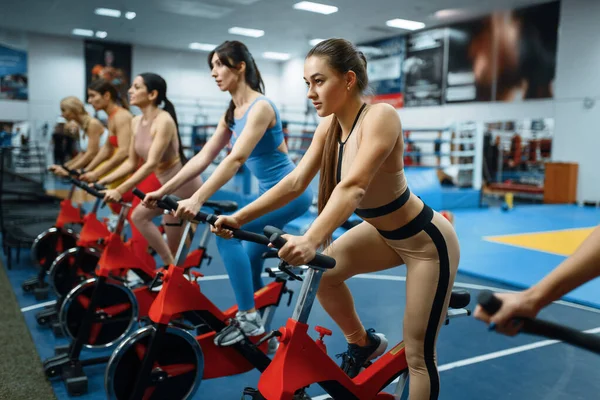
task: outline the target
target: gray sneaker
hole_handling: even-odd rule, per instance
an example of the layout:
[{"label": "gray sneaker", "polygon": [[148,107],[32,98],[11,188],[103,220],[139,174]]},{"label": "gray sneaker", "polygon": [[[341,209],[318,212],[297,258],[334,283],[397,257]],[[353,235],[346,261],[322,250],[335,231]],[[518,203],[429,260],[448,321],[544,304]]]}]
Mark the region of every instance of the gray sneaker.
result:
[{"label": "gray sneaker", "polygon": [[259,312],[254,313],[255,317],[251,320],[246,312],[238,312],[235,318],[230,321],[230,324],[223,329],[215,336],[214,341],[215,345],[220,346],[229,346],[241,341],[248,336],[258,336],[266,332],[262,322]]}]

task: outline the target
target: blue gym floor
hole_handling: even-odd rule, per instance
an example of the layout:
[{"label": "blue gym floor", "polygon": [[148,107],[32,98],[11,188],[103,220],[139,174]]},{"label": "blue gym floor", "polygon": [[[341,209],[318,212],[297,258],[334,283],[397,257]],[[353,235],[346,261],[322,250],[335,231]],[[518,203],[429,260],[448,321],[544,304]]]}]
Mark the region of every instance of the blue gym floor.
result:
[{"label": "blue gym floor", "polygon": [[[488,332],[485,325],[470,317],[456,318],[441,329],[438,342],[438,360],[441,382],[441,399],[597,399],[600,387],[596,372],[600,369],[600,358],[582,350],[562,344],[549,343],[540,338],[523,336],[511,338]],[[461,243],[461,264],[455,287],[469,290],[474,300],[480,289],[511,290],[532,284],[556,266],[565,257],[488,241],[483,237],[520,233],[596,226],[600,220],[600,211],[572,206],[538,206],[518,206],[509,212],[493,209],[459,210],[455,212],[455,224]],[[391,344],[401,341],[405,286],[404,281],[405,267],[398,267],[387,271],[351,279],[348,284],[354,295],[357,308],[364,324],[386,334]],[[542,317],[583,330],[600,327],[600,309],[588,307],[600,305],[597,283],[591,283],[572,294],[570,301],[552,305],[542,312]],[[21,281],[37,273],[29,259],[29,252],[21,253],[21,262],[7,271],[41,360],[53,355],[54,346],[67,343],[65,339],[56,339],[48,329],[38,327],[34,318],[36,303],[33,296],[23,295],[20,287]],[[245,387],[256,387],[260,373],[252,371],[242,375],[204,381],[193,399],[239,400]],[[200,287],[218,307],[226,308],[234,304],[233,295],[215,244],[211,241],[208,252],[213,258],[212,264],[201,269],[206,278]],[[310,318],[311,331],[316,324],[331,328],[334,335],[326,339],[329,354],[333,357],[346,349],[340,332],[316,302]],[[89,381],[89,393],[80,399],[105,399],[104,382],[104,365],[85,368]],[[283,326],[293,309],[282,304],[275,317],[273,327]],[[54,381],[53,386],[58,400],[68,398],[62,381]],[[315,400],[325,398],[319,386],[308,390]],[[289,286],[295,290],[294,302],[300,285],[293,283]],[[271,259],[265,266],[276,265]],[[468,309],[475,308],[473,300]]]}]

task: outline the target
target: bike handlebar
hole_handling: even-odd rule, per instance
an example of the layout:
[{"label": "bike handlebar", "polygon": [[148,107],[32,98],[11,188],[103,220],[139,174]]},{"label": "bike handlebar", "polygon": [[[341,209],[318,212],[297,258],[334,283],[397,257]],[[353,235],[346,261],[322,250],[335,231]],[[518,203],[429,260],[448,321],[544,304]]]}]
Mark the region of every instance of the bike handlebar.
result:
[{"label": "bike handlebar", "polygon": [[[80,188],[95,197],[102,199],[104,198],[104,194],[99,192],[99,190],[93,187],[90,187],[88,184],[77,179],[72,177],[69,177],[70,181],[76,186]],[[106,189],[102,189],[100,190],[104,190]]]},{"label": "bike handlebar", "polygon": [[[232,231],[234,237],[243,240],[265,245],[269,245],[269,240],[265,236],[240,229],[227,226],[223,226],[223,228]],[[218,218],[215,214],[209,214],[199,211],[193,219],[200,222],[207,222],[214,225]],[[160,200],[168,207],[168,209],[176,211],[178,207],[178,202],[180,199],[172,195],[166,195]]]},{"label": "bike handlebar", "polygon": [[[282,236],[285,232],[275,227],[271,226],[266,226],[263,231],[270,241],[275,247],[279,249],[283,247],[287,242]],[[324,269],[333,269],[336,264],[336,259],[320,254],[316,254],[313,260],[307,263],[308,265]]]},{"label": "bike handlebar", "polygon": [[[559,324],[535,318],[519,318],[523,324],[520,331],[526,333],[566,342],[570,344],[598,354],[600,354],[600,337],[590,334]],[[491,291],[485,290],[479,293],[478,298],[478,302],[485,311],[491,315],[495,314],[502,306],[502,301],[498,298]]]}]

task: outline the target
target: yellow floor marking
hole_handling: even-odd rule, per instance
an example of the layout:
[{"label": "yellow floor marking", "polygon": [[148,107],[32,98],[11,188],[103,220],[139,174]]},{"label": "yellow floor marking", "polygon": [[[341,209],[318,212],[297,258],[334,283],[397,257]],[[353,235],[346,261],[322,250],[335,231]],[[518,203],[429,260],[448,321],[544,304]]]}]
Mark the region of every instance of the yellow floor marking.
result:
[{"label": "yellow floor marking", "polygon": [[590,227],[556,231],[532,233],[502,236],[485,237],[484,239],[489,241],[516,246],[549,253],[567,256],[571,255],[589,235],[596,227]]}]

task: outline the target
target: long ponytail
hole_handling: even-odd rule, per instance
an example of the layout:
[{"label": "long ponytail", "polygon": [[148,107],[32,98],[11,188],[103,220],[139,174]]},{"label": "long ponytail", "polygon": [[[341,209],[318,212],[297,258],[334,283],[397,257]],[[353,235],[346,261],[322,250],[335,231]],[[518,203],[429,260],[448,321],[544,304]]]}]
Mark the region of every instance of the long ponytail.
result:
[{"label": "long ponytail", "polygon": [[182,164],[186,164],[187,160],[183,150],[183,146],[180,134],[179,126],[178,125],[178,121],[174,105],[170,102],[166,96],[163,101],[164,103],[163,110],[170,114],[175,123],[178,140],[179,144],[178,151]]},{"label": "long ponytail", "polygon": [[[326,136],[321,162],[318,199],[318,214],[320,215],[327,203],[336,185],[335,179],[336,173],[336,168],[335,157],[331,156],[335,153],[336,143],[341,134],[341,126],[336,116],[334,114]],[[332,237],[326,238],[325,247],[332,243]]]},{"label": "long ponytail", "polygon": [[[244,43],[237,41],[226,41],[209,53],[208,62],[211,71],[213,67],[212,62],[213,54],[217,54],[221,63],[231,69],[238,69],[241,62],[245,62],[246,66],[245,75],[245,81],[252,89],[262,94],[265,94],[265,87],[260,72],[252,55]],[[234,123],[234,117],[235,105],[232,99],[225,115],[226,124],[231,128]]]}]

